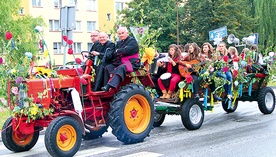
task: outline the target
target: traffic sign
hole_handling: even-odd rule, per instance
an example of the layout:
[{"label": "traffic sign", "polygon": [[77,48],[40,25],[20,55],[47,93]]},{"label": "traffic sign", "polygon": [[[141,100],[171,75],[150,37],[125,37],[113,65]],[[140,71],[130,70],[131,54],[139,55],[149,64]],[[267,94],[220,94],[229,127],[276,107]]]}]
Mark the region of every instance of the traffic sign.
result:
[{"label": "traffic sign", "polygon": [[249,36],[255,36],[254,44],[256,44],[257,46],[258,42],[258,33],[254,33]]},{"label": "traffic sign", "polygon": [[222,38],[227,36],[227,27],[225,26],[211,31],[209,31],[209,41],[212,41],[216,38]]}]

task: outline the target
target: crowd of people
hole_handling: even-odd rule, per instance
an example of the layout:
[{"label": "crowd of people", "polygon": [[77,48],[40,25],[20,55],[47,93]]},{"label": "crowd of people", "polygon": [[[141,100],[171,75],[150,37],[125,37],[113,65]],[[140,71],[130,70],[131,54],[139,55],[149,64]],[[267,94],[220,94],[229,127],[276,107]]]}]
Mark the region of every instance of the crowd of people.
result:
[{"label": "crowd of people", "polygon": [[[168,57],[173,59],[169,59],[167,63],[164,63],[163,60],[159,61],[157,59],[157,65],[160,69],[152,77],[154,82],[158,77],[158,85],[155,84],[158,95],[162,95],[160,99],[171,99],[171,92],[177,90],[177,86],[174,84],[178,84],[181,80],[185,80],[186,76],[192,77],[193,95],[194,98],[200,98],[199,91],[201,75],[205,73],[207,68],[211,65],[208,63],[215,63],[214,69],[211,74],[209,73],[209,77],[213,75],[224,80],[225,80],[224,91],[229,99],[232,99],[233,95],[232,87],[233,81],[233,71],[237,72],[239,68],[243,68],[244,70],[243,76],[249,73],[255,73],[256,71],[252,65],[256,65],[260,66],[264,65],[261,53],[259,53],[257,45],[252,45],[249,49],[245,47],[239,55],[238,51],[236,47],[230,46],[227,50],[225,42],[220,42],[215,49],[210,43],[206,42],[199,47],[197,43],[189,43],[184,46],[172,44],[169,47]],[[171,73],[170,86],[166,89],[162,83],[162,74],[166,73]],[[223,100],[214,92],[216,88],[216,84],[214,80],[211,80],[208,85],[212,93],[214,93],[214,99],[219,100]],[[182,74],[179,68],[173,68],[179,66],[179,65],[183,66],[190,70],[189,73]],[[227,69],[215,65],[220,63],[218,62],[223,62],[224,65],[226,65]],[[183,55],[179,55],[181,56],[175,59],[174,54],[179,54],[179,50]],[[243,61],[245,65],[241,67],[240,61]],[[200,66],[201,68],[196,69],[195,66]],[[172,47],[177,47],[173,49]],[[176,70],[171,70],[172,68]],[[177,77],[180,76],[180,79]]]},{"label": "crowd of people", "polygon": [[[220,61],[224,60],[229,68],[229,70],[225,70],[220,67],[215,69],[211,74],[228,81],[224,86],[224,90],[227,94],[227,97],[231,98],[232,96],[233,70],[237,70],[241,66],[237,63],[242,60],[246,62],[246,66],[241,67],[246,69],[245,73],[253,71],[252,70],[251,64],[263,64],[261,53],[258,53],[258,49],[257,45],[252,45],[250,49],[245,48],[239,55],[237,48],[232,46],[230,46],[227,50],[225,42],[220,42],[215,49],[210,43],[206,42],[200,48],[197,43],[189,43],[184,46],[173,44],[169,46],[167,55],[160,54],[156,50],[154,58],[157,62],[158,69],[157,73],[152,74],[152,79],[155,85],[155,87],[161,99],[172,99],[172,93],[177,90],[179,81],[185,80],[186,75],[192,76],[193,96],[195,98],[200,98],[199,91],[199,77],[207,70],[203,68],[200,70],[194,68],[195,64],[202,67],[206,64],[212,62]],[[96,69],[96,80],[102,80],[95,83],[93,91],[100,91],[98,90],[108,91],[112,88],[117,88],[120,82],[124,80],[127,72],[131,72],[140,68],[139,49],[137,41],[132,37],[130,37],[126,27],[121,27],[117,30],[117,34],[120,40],[116,44],[108,40],[108,36],[105,32],[93,31],[91,33],[91,38],[93,45],[90,51],[95,58],[94,61],[94,69]],[[165,85],[161,75],[167,73],[170,77],[168,86]],[[214,80],[211,80],[209,87],[212,92],[214,92],[216,87]],[[185,67],[189,73],[184,75],[179,70],[179,66]],[[214,98],[221,101],[221,98],[214,93]],[[167,56],[167,61],[159,59]]]}]

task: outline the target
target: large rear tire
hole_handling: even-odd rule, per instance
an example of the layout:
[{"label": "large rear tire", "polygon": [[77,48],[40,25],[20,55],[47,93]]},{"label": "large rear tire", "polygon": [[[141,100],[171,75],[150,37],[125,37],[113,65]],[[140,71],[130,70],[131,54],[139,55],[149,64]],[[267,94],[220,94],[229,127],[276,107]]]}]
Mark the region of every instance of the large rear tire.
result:
[{"label": "large rear tire", "polygon": [[265,87],[261,89],[258,94],[258,106],[260,111],[264,114],[270,114],[274,111],[275,105],[275,95],[273,89],[270,87]]},{"label": "large rear tire", "polygon": [[46,148],[50,155],[56,157],[65,157],[63,156],[69,157],[73,156],[76,154],[80,147],[82,139],[82,130],[83,130],[80,125],[74,118],[66,116],[62,116],[53,120],[47,128],[45,134],[45,140],[44,140]]},{"label": "large rear tire", "polygon": [[182,106],[181,113],[181,119],[184,126],[189,130],[196,130],[200,128],[201,127],[204,120],[204,110],[203,105],[196,99],[192,98],[185,101]]},{"label": "large rear tire", "polygon": [[109,119],[109,125],[112,129],[112,133],[116,136],[118,140],[126,144],[142,142],[149,134],[153,127],[154,117],[154,106],[152,98],[147,90],[143,86],[136,84],[128,84],[120,89],[120,91],[115,95],[113,100],[110,106]]},{"label": "large rear tire", "polygon": [[158,127],[161,126],[165,119],[166,114],[163,114],[155,113],[154,120],[154,124],[153,125],[154,127]]},{"label": "large rear tire", "polygon": [[28,135],[17,132],[13,132],[12,128],[13,127],[9,125],[12,123],[12,118],[14,117],[9,117],[5,122],[2,128],[2,134],[1,132],[2,140],[7,149],[12,150],[10,151],[18,152],[27,151],[34,147],[35,143],[36,144],[39,137],[39,132],[37,131],[32,134],[28,134]]}]

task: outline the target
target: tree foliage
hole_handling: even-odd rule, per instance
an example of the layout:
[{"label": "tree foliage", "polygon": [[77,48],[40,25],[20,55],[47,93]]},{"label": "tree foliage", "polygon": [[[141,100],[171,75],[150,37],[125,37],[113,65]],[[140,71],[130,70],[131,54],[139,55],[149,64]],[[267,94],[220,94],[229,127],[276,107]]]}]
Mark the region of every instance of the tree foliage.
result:
[{"label": "tree foliage", "polygon": [[133,0],[127,5],[130,7],[125,9],[120,12],[121,18],[118,20],[120,25],[123,25],[128,27],[133,26],[148,26],[150,27],[149,32],[150,33],[155,30],[159,30],[159,28],[162,28],[161,32],[158,38],[158,42],[156,46],[159,48],[159,51],[167,51],[168,46],[173,43],[176,43],[176,1],[174,0]]},{"label": "tree foliage", "polygon": [[246,1],[238,0],[207,0],[203,1],[199,0],[187,0],[187,2],[182,8],[185,12],[181,17],[183,25],[181,25],[181,39],[187,42],[196,42],[200,44],[209,40],[209,31],[225,26],[227,26],[227,30],[228,34],[235,34],[236,37],[241,38],[247,36],[251,34],[256,24],[256,19],[249,15],[250,11],[250,7]]},{"label": "tree foliage", "polygon": [[[44,25],[42,18],[34,18],[30,16],[19,16],[18,11],[20,7],[20,0],[10,0],[8,1],[1,1],[0,4],[1,9],[0,16],[0,32],[0,56],[2,61],[0,67],[0,86],[1,90],[0,95],[4,96],[7,95],[6,88],[6,83],[7,79],[12,79],[16,76],[26,77],[24,76],[28,74],[28,69],[30,65],[30,61],[27,62],[25,53],[28,52],[32,53],[32,56],[36,56],[36,55],[39,50],[38,44],[39,38],[34,29],[38,25]],[[5,34],[10,31],[12,35],[12,39],[7,40]],[[10,75],[13,70],[14,74]]]},{"label": "tree foliage", "polygon": [[275,10],[276,6],[276,1],[274,0],[262,0],[264,1],[256,0],[250,0],[253,10],[252,13],[253,15],[251,16],[257,17],[258,21],[257,19],[258,26],[255,30],[256,33],[259,33],[259,44],[261,48],[270,48],[272,50],[273,47],[275,47],[276,37],[276,28],[274,24],[276,24],[276,14]]},{"label": "tree foliage", "polygon": [[[119,20],[120,25],[128,26],[133,26],[138,24],[143,25],[150,25],[150,30],[148,31],[156,30],[160,27],[162,28],[162,32],[158,38],[158,42],[157,46],[163,50],[161,51],[167,51],[167,47],[171,44],[177,42],[176,14],[178,10],[179,20],[180,43],[185,44],[189,42],[197,42],[199,45],[205,42],[209,41],[209,31],[219,28],[223,26],[227,26],[228,34],[234,33],[236,37],[240,38],[248,36],[252,33],[256,33],[252,30],[256,29],[257,20],[252,14],[252,9],[249,1],[237,0],[186,0],[134,0],[129,3],[129,8],[125,9],[120,13],[121,17]],[[179,9],[176,9],[177,5]]]}]

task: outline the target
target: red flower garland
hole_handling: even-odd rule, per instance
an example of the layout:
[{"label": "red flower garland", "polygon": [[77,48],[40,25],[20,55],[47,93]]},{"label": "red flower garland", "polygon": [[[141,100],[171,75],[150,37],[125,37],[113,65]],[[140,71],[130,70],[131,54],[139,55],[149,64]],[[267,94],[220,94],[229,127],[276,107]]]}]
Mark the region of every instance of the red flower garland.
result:
[{"label": "red flower garland", "polygon": [[7,40],[11,40],[12,38],[12,33],[11,32],[7,32],[5,36]]},{"label": "red flower garland", "polygon": [[80,58],[77,58],[75,59],[76,63],[80,65],[82,61]]},{"label": "red flower garland", "polygon": [[193,77],[191,75],[187,75],[185,76],[186,82],[187,84],[191,83],[193,81]]}]

